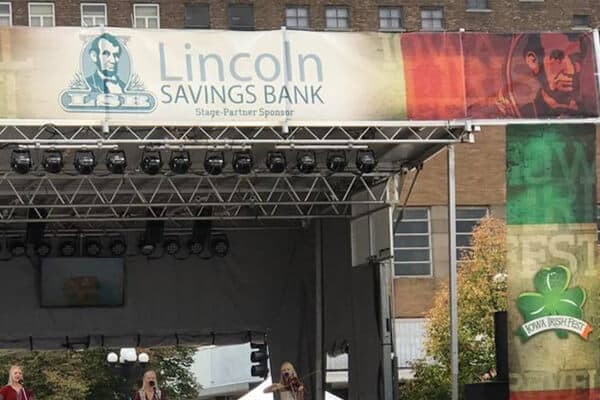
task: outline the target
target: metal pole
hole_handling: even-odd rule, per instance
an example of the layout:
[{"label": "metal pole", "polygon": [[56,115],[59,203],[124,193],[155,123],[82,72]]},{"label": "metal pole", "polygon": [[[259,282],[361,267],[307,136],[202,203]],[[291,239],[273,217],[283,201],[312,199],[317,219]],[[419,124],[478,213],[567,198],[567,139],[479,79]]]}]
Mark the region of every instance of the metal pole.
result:
[{"label": "metal pole", "polygon": [[315,255],[316,260],[315,277],[315,326],[316,330],[315,339],[315,393],[314,400],[324,400],[324,384],[325,364],[323,354],[323,278],[322,251],[322,227],[321,222],[318,218],[315,223],[315,228],[316,232]]},{"label": "metal pole", "polygon": [[450,326],[451,348],[451,376],[452,400],[458,400],[458,316],[457,281],[456,237],[456,204],[455,181],[455,154],[453,145],[448,145],[448,167],[447,171],[448,175],[448,234],[450,270],[450,277],[449,288],[450,294],[449,298],[450,308]]}]

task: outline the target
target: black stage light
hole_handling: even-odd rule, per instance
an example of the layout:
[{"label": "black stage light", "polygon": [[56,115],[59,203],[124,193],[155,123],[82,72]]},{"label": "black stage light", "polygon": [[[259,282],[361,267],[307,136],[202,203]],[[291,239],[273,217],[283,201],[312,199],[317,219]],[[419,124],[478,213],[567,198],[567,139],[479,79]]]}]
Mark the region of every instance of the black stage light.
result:
[{"label": "black stage light", "polygon": [[162,165],[162,159],[160,151],[145,151],[142,156],[140,164],[141,169],[147,174],[151,175],[155,175],[161,171]]},{"label": "black stage light", "polygon": [[25,243],[19,240],[19,241],[12,242],[9,247],[10,251],[13,256],[20,256],[24,255],[26,250],[25,245]]},{"label": "black stage light", "polygon": [[229,243],[228,239],[226,235],[222,233],[218,234],[212,234],[210,240],[210,246],[211,252],[215,255],[220,257],[224,257],[228,254],[229,248]]},{"label": "black stage light", "polygon": [[60,246],[60,251],[61,255],[65,257],[69,257],[74,255],[76,250],[75,243],[74,241],[69,239],[62,242]]},{"label": "black stage light", "polygon": [[31,154],[29,150],[13,150],[11,155],[11,159],[10,164],[12,169],[17,173],[24,174],[28,173],[31,169],[33,164],[32,161]]},{"label": "black stage light", "polygon": [[378,163],[373,150],[368,149],[366,150],[359,150],[357,153],[356,162],[356,166],[358,170],[362,173],[370,173],[374,170]]},{"label": "black stage light", "polygon": [[121,256],[125,254],[127,248],[126,243],[124,240],[119,238],[120,239],[115,239],[110,243],[110,247],[111,253],[115,256]]},{"label": "black stage light", "polygon": [[166,253],[170,255],[174,255],[179,252],[180,248],[180,244],[177,238],[170,238],[165,241],[164,245]]},{"label": "black stage light", "polygon": [[156,244],[148,243],[144,243],[141,247],[141,252],[142,254],[147,256],[151,255],[154,251],[156,246],[154,245]]},{"label": "black stage light", "polygon": [[102,249],[102,247],[100,241],[93,239],[87,239],[85,245],[86,251],[86,255],[88,256],[95,257],[99,255]]},{"label": "black stage light", "polygon": [[327,159],[326,164],[328,169],[333,172],[343,172],[347,165],[346,153],[343,151],[330,151],[327,155]]},{"label": "black stage light", "polygon": [[232,163],[234,171],[239,174],[248,174],[252,171],[253,163],[253,158],[252,154],[248,151],[242,151],[238,152],[235,152],[233,158]]},{"label": "black stage light", "polygon": [[204,245],[202,242],[198,241],[191,240],[189,244],[189,247],[190,253],[196,255],[201,254],[204,249]]},{"label": "black stage light", "polygon": [[211,175],[219,175],[223,170],[225,166],[225,160],[223,152],[218,153],[212,152],[207,152],[205,158],[204,163],[204,167],[207,172]]},{"label": "black stage light", "polygon": [[300,172],[306,174],[313,172],[317,164],[315,151],[304,151],[299,153],[297,157],[297,167]]},{"label": "black stage light", "polygon": [[106,160],[106,166],[108,170],[112,173],[117,174],[123,174],[127,166],[127,162],[126,153],[122,150],[112,150],[107,153]]},{"label": "black stage light", "polygon": [[192,163],[189,151],[178,151],[176,152],[172,152],[169,164],[171,171],[177,174],[184,174],[188,172],[191,167]]},{"label": "black stage light", "polygon": [[84,150],[80,150],[75,153],[74,160],[74,166],[77,171],[81,174],[87,175],[92,173],[96,164],[95,154],[91,151]]},{"label": "black stage light", "polygon": [[285,155],[283,152],[275,151],[271,151],[273,152],[268,152],[267,156],[266,165],[270,172],[275,173],[281,173],[285,171],[287,163]]},{"label": "black stage light", "polygon": [[58,150],[46,150],[43,157],[42,164],[44,170],[50,173],[58,173],[61,171],[64,164],[63,159],[62,153]]},{"label": "black stage light", "polygon": [[35,250],[36,254],[40,257],[45,257],[49,255],[51,251],[51,247],[49,243],[45,242],[41,242],[35,246]]}]

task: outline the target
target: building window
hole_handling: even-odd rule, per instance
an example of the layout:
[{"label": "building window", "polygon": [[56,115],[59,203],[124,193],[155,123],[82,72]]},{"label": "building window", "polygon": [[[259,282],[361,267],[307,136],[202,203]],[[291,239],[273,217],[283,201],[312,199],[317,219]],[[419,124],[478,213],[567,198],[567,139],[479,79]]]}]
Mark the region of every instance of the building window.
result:
[{"label": "building window", "polygon": [[88,3],[81,3],[81,25],[84,27],[88,27],[105,26],[107,19],[106,13],[107,14],[106,4],[100,4],[96,3],[92,4]]},{"label": "building window", "polygon": [[185,4],[185,28],[206,29],[210,28],[209,7],[207,4]]},{"label": "building window", "polygon": [[425,358],[424,344],[426,336],[426,319],[406,318],[397,318],[395,321],[395,341],[396,353],[398,357],[398,368],[406,369],[411,367],[411,362]]},{"label": "building window", "polygon": [[394,235],[394,266],[396,276],[431,276],[431,250],[430,227],[430,220],[429,209],[425,208],[409,208],[404,210],[404,214],[402,219],[397,225]]},{"label": "building window", "polygon": [[573,19],[572,26],[575,28],[590,28],[591,26],[591,19],[590,15],[573,15]]},{"label": "building window", "polygon": [[149,29],[156,29],[160,28],[159,5],[155,4],[134,4],[134,28]]},{"label": "building window", "polygon": [[286,7],[286,27],[292,29],[309,29],[309,24],[308,7]]},{"label": "building window", "polygon": [[349,11],[347,7],[326,7],[326,28],[334,30],[345,30],[349,29],[350,25],[349,20]]},{"label": "building window", "polygon": [[12,24],[12,16],[11,3],[4,2],[0,2],[0,26],[11,26]]},{"label": "building window", "polygon": [[467,0],[467,10],[488,10],[488,0]]},{"label": "building window", "polygon": [[36,27],[50,27],[55,26],[54,3],[29,3],[29,26]]},{"label": "building window", "polygon": [[391,31],[396,31],[402,29],[402,9],[399,7],[379,7],[379,26],[380,30]]},{"label": "building window", "polygon": [[422,30],[429,31],[436,31],[443,30],[443,8],[428,8],[421,10],[421,14]]},{"label": "building window", "polygon": [[478,225],[481,219],[489,215],[489,211],[488,208],[482,207],[457,207],[456,212],[456,241],[457,259],[459,260],[462,254],[466,251],[472,248],[471,243],[473,229]]},{"label": "building window", "polygon": [[228,13],[229,29],[236,30],[254,30],[255,26],[253,5],[238,4],[236,5],[230,5],[228,9]]}]

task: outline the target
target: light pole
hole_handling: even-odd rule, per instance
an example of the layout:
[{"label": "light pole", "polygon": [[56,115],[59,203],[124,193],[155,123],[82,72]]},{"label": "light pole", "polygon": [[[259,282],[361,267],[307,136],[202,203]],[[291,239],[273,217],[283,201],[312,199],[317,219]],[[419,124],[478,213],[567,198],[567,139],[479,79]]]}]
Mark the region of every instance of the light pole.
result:
[{"label": "light pole", "polygon": [[144,352],[138,354],[135,348],[121,348],[118,355],[115,351],[108,353],[106,358],[107,362],[119,372],[120,382],[120,386],[119,391],[122,395],[124,399],[130,399],[131,385],[131,381],[134,371],[143,370],[149,361],[149,355]]}]

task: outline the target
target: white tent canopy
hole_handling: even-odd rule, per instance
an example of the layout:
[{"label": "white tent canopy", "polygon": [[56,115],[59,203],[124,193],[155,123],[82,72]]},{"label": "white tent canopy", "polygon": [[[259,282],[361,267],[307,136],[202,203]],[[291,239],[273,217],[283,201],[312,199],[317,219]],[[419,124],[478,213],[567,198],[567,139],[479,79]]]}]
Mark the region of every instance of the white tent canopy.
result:
[{"label": "white tent canopy", "polygon": [[[267,387],[273,383],[270,375],[262,383],[246,394],[237,400],[273,400],[274,397],[272,393],[264,393],[263,390]],[[325,400],[344,400],[328,392],[325,392]]]}]

